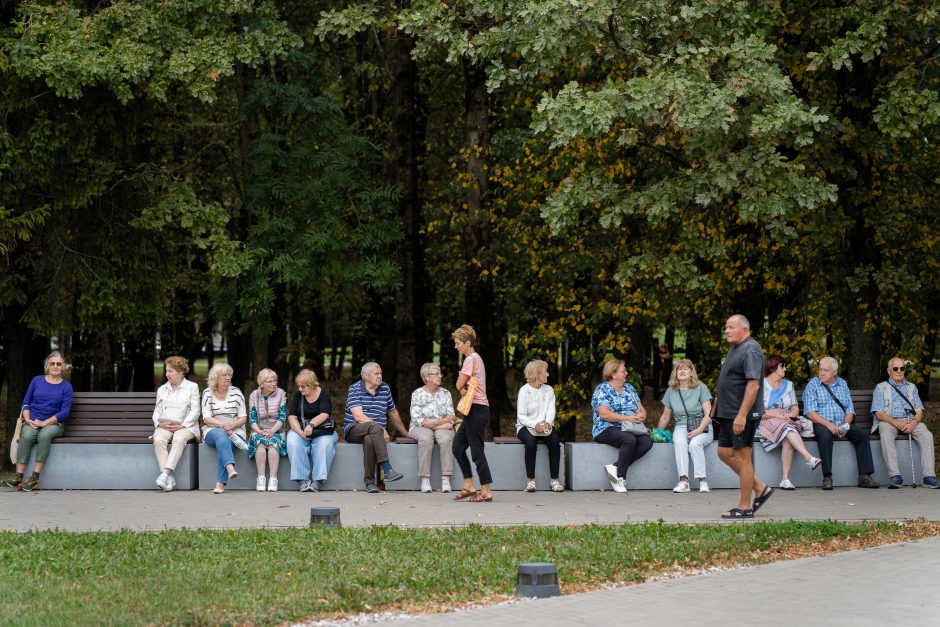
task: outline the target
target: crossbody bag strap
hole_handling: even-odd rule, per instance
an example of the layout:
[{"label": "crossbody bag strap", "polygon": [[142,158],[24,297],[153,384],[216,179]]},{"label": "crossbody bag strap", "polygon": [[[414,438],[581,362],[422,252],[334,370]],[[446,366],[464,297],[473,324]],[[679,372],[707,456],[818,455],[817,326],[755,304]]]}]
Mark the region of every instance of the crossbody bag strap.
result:
[{"label": "crossbody bag strap", "polygon": [[300,403],[300,410],[301,426],[302,430],[306,428],[307,424],[306,423],[304,411],[304,406],[305,400],[303,394],[301,394],[299,399]]},{"label": "crossbody bag strap", "polygon": [[914,412],[918,411],[908,397],[903,394],[900,388],[896,387],[893,383],[887,382],[889,386],[891,386],[898,394],[911,408]]},{"label": "crossbody bag strap", "polygon": [[832,391],[829,386],[822,382],[821,384],[844,412],[846,411],[844,404],[840,401]]},{"label": "crossbody bag strap", "polygon": [[684,411],[687,422],[690,416],[690,415],[687,408],[686,404],[685,404],[681,389],[677,389],[677,392]]}]

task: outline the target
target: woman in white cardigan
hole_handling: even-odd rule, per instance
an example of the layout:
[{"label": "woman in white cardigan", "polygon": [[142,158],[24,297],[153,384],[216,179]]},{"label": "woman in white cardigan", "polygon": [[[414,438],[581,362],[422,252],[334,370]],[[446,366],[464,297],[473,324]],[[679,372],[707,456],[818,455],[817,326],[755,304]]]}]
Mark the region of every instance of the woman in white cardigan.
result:
[{"label": "woman in white cardigan", "polygon": [[173,473],[188,443],[192,440],[198,440],[199,434],[198,419],[200,415],[200,401],[198,385],[184,377],[189,371],[188,361],[182,356],[170,356],[164,360],[167,382],[157,389],[157,399],[152,417],[155,429],[153,439],[156,457],[161,471],[154,483],[165,492],[172,491],[176,485]]},{"label": "woman in white cardigan", "polygon": [[528,481],[525,491],[536,492],[535,468],[537,445],[540,440],[547,446],[549,455],[550,484],[553,491],[558,492],[565,490],[558,479],[561,453],[561,447],[559,437],[553,425],[556,413],[554,392],[552,387],[548,385],[548,364],[541,360],[535,360],[528,363],[524,370],[527,382],[519,391],[517,399],[517,437],[524,443],[525,453],[525,464]]}]

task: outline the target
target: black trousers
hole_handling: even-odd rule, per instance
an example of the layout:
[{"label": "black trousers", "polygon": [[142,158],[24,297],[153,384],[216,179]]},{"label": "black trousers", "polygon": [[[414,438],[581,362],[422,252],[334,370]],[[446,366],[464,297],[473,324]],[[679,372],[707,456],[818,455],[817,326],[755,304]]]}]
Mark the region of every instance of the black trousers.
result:
[{"label": "black trousers", "polygon": [[619,449],[617,468],[618,477],[625,478],[630,465],[637,460],[641,458],[652,448],[653,444],[649,435],[636,435],[623,431],[618,428],[607,428],[593,438],[598,442],[609,445]]},{"label": "black trousers", "polygon": [[454,438],[452,449],[455,457],[465,478],[472,477],[472,470],[466,452],[469,447],[481,485],[492,484],[491,473],[485,456],[484,447],[485,428],[490,418],[489,406],[473,404],[469,413],[463,421]]},{"label": "black trousers", "polygon": [[[874,473],[873,461],[871,453],[869,434],[852,423],[844,439],[851,442],[855,448],[859,476]],[[825,426],[813,423],[813,429],[818,445],[820,457],[822,462],[823,477],[832,475],[833,442],[835,437]]]},{"label": "black trousers", "polygon": [[548,449],[550,475],[551,479],[558,479],[559,473],[561,450],[560,440],[557,429],[553,429],[547,436],[534,436],[524,427],[518,431],[517,436],[522,442],[525,448],[524,457],[527,478],[534,478],[538,441],[544,443]]}]

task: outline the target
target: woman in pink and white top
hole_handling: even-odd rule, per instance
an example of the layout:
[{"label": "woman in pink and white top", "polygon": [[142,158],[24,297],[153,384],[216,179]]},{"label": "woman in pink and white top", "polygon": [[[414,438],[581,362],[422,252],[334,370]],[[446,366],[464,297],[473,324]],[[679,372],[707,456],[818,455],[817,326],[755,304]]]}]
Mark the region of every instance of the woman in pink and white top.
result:
[{"label": "woman in pink and white top", "polygon": [[[456,385],[458,391],[462,397],[471,394],[471,405],[462,424],[455,436],[452,450],[464,476],[464,488],[454,496],[454,500],[466,499],[471,502],[489,502],[493,500],[491,489],[492,478],[484,450],[485,429],[490,417],[489,405],[486,394],[486,383],[485,368],[482,359],[475,349],[477,338],[475,331],[470,325],[463,325],[452,333],[456,350],[465,357]],[[469,447],[481,486],[479,491],[475,490],[470,462],[465,453]]]}]

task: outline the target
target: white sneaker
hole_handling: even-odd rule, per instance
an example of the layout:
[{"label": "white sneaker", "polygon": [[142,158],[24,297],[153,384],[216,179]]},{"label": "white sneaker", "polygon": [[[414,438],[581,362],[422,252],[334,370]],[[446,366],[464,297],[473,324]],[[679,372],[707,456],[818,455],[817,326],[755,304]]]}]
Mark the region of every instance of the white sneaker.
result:
[{"label": "white sneaker", "polygon": [[260,492],[264,492],[266,488],[266,476],[262,475],[258,475],[256,482],[256,491]]},{"label": "white sneaker", "polygon": [[816,468],[821,464],[822,460],[819,458],[815,457],[811,457],[811,459],[810,460],[806,462],[807,466],[811,469],[815,469]]},{"label": "white sneaker", "polygon": [[432,489],[429,478],[422,478],[421,483],[421,487],[420,489],[422,493],[431,493]]},{"label": "white sneaker", "polygon": [[558,480],[554,479],[550,481],[550,485],[553,492],[563,492],[564,488]]},{"label": "white sneaker", "polygon": [[526,487],[524,491],[527,492],[535,492],[536,490],[536,484],[534,480],[530,480],[529,482],[528,480]]},{"label": "white sneaker", "polygon": [[627,494],[628,492],[625,481],[625,478],[618,478],[617,486],[614,488],[617,493]]},{"label": "white sneaker", "polygon": [[441,489],[442,493],[446,493],[451,492],[451,487],[450,482],[448,476],[442,476],[442,482]]},{"label": "white sneaker", "polygon": [[699,493],[709,493],[710,489],[707,480],[702,477],[699,481]]},{"label": "white sneaker", "polygon": [[170,476],[164,469],[156,479],[155,482],[158,487],[165,491],[167,490],[168,480]]},{"label": "white sneaker", "polygon": [[690,486],[688,480],[679,480],[675,487],[673,489],[673,493],[686,493],[690,492]]},{"label": "white sneaker", "polygon": [[244,438],[242,438],[238,433],[232,433],[229,437],[230,440],[235,447],[244,450],[248,450],[248,445]]},{"label": "white sneaker", "polygon": [[779,488],[783,490],[794,490],[796,489],[793,483],[788,479],[784,479],[779,483]]},{"label": "white sneaker", "polygon": [[619,479],[617,475],[617,470],[615,465],[611,464],[604,465],[605,472],[610,482],[613,489],[617,492],[617,488]]},{"label": "white sneaker", "polygon": [[272,477],[268,480],[267,491],[270,492],[278,492],[278,481],[277,477]]}]

